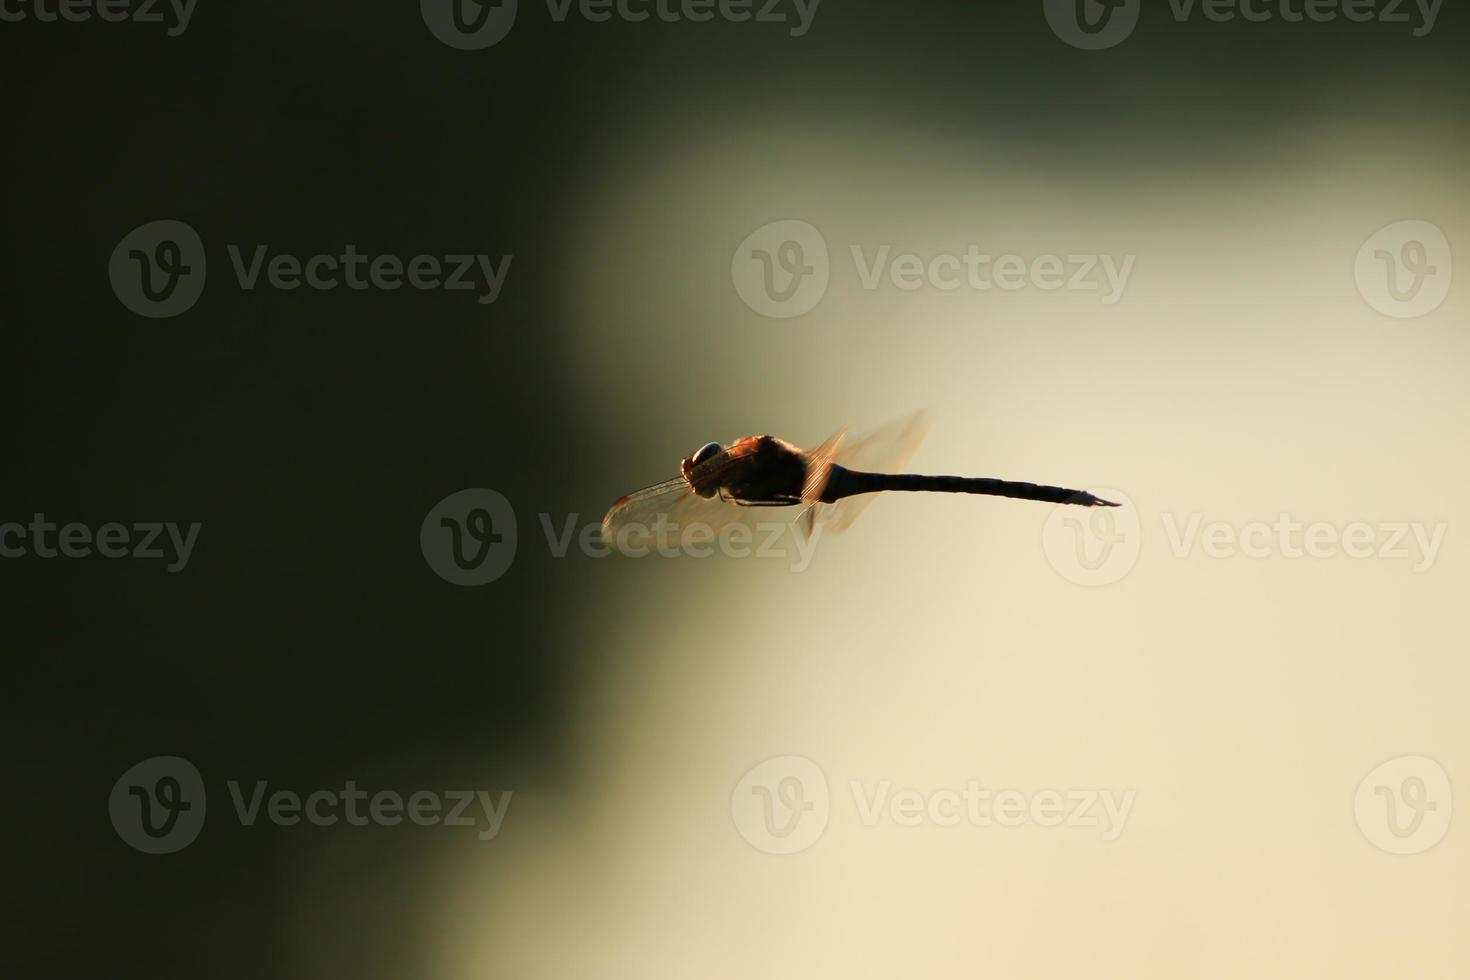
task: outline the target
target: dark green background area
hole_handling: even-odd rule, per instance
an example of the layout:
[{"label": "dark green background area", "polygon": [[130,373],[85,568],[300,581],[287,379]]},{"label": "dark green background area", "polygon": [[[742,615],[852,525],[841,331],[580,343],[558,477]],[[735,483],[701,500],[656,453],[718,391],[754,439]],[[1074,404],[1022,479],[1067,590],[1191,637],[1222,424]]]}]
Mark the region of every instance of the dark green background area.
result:
[{"label": "dark green background area", "polygon": [[[563,712],[580,660],[552,640],[549,596],[572,587],[600,594],[617,565],[550,561],[533,520],[522,520],[523,553],[509,574],[488,588],[455,589],[432,574],[418,552],[418,522],[441,497],[465,486],[495,487],[528,512],[597,514],[628,485],[589,435],[567,370],[560,294],[583,261],[563,238],[637,137],[631,124],[673,105],[801,118],[819,139],[835,110],[873,119],[873,149],[902,156],[905,132],[993,133],[1032,168],[1063,183],[1098,175],[1262,172],[1326,116],[1465,139],[1465,10],[1447,2],[1432,36],[1415,40],[1406,25],[1179,24],[1150,4],[1135,35],[1116,50],[1088,54],[1060,43],[1035,4],[823,2],[804,38],[774,24],[554,23],[543,4],[524,2],[509,38],[487,51],[453,51],[425,30],[416,4],[227,4],[201,0],[183,37],[139,24],[0,24],[4,69],[4,473],[0,520],[202,522],[188,570],[171,576],[156,561],[0,560],[11,697],[8,955],[16,975],[284,978],[308,975],[283,898],[301,847],[272,829],[244,830],[221,815],[186,852],[160,859],[124,847],[107,821],[106,798],[117,775],[149,755],[183,754],[201,769],[222,812],[229,777],[306,790],[375,774],[381,785],[510,787],[565,778],[571,732]],[[513,253],[500,301],[484,308],[463,293],[238,290],[225,260],[225,242],[292,252]],[[144,320],[116,302],[105,275],[112,247],[131,228],[164,217],[189,222],[210,249],[209,283],[198,306],[173,320]],[[319,972],[387,977],[417,956],[390,927],[425,882],[412,853],[397,847],[374,878],[381,893],[344,895],[329,915],[360,930]],[[604,411],[628,428],[679,406],[649,404],[630,378],[625,399]]]}]

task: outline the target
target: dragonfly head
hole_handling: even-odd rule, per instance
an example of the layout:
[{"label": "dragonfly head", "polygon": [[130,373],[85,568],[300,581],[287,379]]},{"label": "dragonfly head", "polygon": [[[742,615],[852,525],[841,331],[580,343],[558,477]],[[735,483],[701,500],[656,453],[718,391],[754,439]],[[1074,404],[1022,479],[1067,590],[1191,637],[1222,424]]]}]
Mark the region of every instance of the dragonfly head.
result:
[{"label": "dragonfly head", "polygon": [[690,464],[695,467],[713,457],[724,448],[717,442],[710,442],[703,446],[690,457]]},{"label": "dragonfly head", "polygon": [[712,499],[718,490],[718,480],[710,481],[707,473],[704,480],[697,480],[694,471],[701,464],[715,457],[723,448],[719,443],[711,442],[703,446],[690,456],[680,462],[680,475],[699,496]]}]

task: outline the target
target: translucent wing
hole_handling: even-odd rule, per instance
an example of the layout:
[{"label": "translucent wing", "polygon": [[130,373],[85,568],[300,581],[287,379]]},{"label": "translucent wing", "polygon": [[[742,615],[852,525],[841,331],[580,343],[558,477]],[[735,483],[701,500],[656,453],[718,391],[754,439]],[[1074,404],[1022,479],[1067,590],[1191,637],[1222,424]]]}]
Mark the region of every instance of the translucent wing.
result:
[{"label": "translucent wing", "polygon": [[807,475],[802,495],[803,499],[814,504],[819,501],[827,483],[831,467],[836,461],[846,441],[846,428],[836,433],[815,449],[807,453]]},{"label": "translucent wing", "polygon": [[[758,506],[736,503],[721,496],[707,498],[697,495],[681,476],[632,493],[616,501],[603,520],[602,533],[605,544],[623,553],[640,554],[661,548],[675,549],[706,542],[724,528],[737,523],[751,525],[792,521],[803,508],[793,506]],[[700,480],[717,474],[731,464],[727,454],[721,453],[697,467],[693,474]]]},{"label": "translucent wing", "polygon": [[[919,411],[859,437],[838,440],[827,466],[834,463],[852,470],[880,473],[905,473],[930,429],[927,414]],[[818,505],[814,519],[826,531],[840,532],[847,529],[873,501],[878,494],[861,494],[830,504]]]}]

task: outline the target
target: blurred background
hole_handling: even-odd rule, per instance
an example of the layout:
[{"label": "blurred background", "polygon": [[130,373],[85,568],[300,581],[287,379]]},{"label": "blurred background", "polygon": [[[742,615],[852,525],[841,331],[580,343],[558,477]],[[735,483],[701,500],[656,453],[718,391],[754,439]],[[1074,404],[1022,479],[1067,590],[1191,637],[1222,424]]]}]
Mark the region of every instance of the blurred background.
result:
[{"label": "blurred background", "polygon": [[[1453,274],[1470,234],[1464,9],[1389,4],[1221,8],[1168,4],[776,3],[760,18],[737,6],[498,4],[347,5],[196,5],[70,20],[30,1],[5,7],[7,457],[0,522],[199,524],[189,561],[41,556],[22,530],[4,538],[5,647],[12,655],[9,947],[28,975],[257,978],[744,977],[1464,977],[1467,838],[1454,813],[1470,778],[1464,614],[1470,300]],[[913,469],[1116,491],[1127,506],[1107,515],[1002,499],[916,495],[878,501],[848,535],[820,539],[813,560],[607,556],[579,542],[618,495],[665,478],[701,442],[769,432],[806,446],[926,407],[934,424]],[[511,256],[494,303],[445,288],[244,288],[231,257],[265,255]],[[167,219],[197,232],[208,266],[198,300],[170,317],[135,313],[113,268],[134,230]],[[439,519],[469,520],[449,497],[478,487],[500,494],[494,579],[464,585],[448,563]],[[342,818],[348,784],[368,793],[471,800],[472,826]],[[191,804],[167,853],[149,853],[142,806],[167,808],[172,775]],[[249,808],[261,793],[332,794],[329,826]],[[974,785],[1023,801],[1010,815],[969,809]]]}]

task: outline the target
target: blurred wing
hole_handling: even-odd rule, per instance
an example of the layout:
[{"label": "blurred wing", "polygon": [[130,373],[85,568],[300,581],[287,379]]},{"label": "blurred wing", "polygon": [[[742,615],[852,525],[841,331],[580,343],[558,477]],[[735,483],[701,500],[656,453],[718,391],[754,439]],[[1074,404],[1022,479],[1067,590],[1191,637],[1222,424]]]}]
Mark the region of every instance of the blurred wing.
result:
[{"label": "blurred wing", "polygon": [[[877,473],[905,473],[930,429],[926,412],[919,411],[864,435],[839,442],[833,458],[826,464],[835,463],[848,469]],[[819,505],[815,518],[825,531],[840,532],[847,529],[875,499],[878,494],[860,494],[829,505]]]},{"label": "blurred wing", "polygon": [[819,502],[822,494],[826,487],[831,467],[842,450],[846,437],[846,428],[836,433],[815,449],[806,453],[807,465],[807,472],[802,495],[803,500],[813,504]]},{"label": "blurred wing", "polygon": [[[675,478],[635,492],[618,500],[601,522],[603,541],[607,546],[623,553],[637,556],[662,548],[682,549],[691,544],[699,546],[709,541],[723,529],[735,524],[744,524],[754,529],[764,525],[788,524],[799,515],[801,508],[793,506],[750,506],[733,503],[721,497],[705,498],[694,493],[683,478]],[[701,465],[700,470],[717,471],[727,464],[721,455]],[[753,541],[758,545],[761,539],[753,536]]]}]

